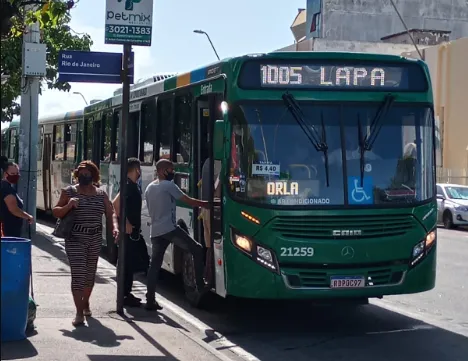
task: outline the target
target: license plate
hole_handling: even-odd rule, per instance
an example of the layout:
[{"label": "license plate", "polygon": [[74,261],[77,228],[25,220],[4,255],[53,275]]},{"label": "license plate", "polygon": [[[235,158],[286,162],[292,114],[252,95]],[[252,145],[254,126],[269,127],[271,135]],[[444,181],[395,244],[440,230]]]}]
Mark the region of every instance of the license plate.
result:
[{"label": "license plate", "polygon": [[333,288],[361,288],[365,287],[365,278],[362,276],[332,276],[331,279],[330,287]]}]

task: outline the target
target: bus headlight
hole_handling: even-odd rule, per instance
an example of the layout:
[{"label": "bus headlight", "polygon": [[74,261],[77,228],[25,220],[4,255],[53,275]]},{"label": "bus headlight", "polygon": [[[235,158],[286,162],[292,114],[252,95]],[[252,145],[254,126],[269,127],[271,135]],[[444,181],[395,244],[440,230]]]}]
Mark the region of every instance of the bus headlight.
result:
[{"label": "bus headlight", "polygon": [[413,267],[423,259],[429,252],[435,244],[437,236],[435,229],[428,233],[424,239],[416,244],[413,248],[411,258],[410,266]]},{"label": "bus headlight", "polygon": [[234,234],[234,242],[236,245],[238,247],[244,251],[250,253],[251,253],[252,249],[252,241],[249,239],[243,236],[237,235],[239,234]]},{"label": "bus headlight", "polygon": [[264,246],[256,244],[256,242],[249,238],[238,233],[233,229],[231,229],[231,238],[235,246],[254,261],[264,267],[276,273],[279,273],[279,268],[277,260],[274,251]]}]

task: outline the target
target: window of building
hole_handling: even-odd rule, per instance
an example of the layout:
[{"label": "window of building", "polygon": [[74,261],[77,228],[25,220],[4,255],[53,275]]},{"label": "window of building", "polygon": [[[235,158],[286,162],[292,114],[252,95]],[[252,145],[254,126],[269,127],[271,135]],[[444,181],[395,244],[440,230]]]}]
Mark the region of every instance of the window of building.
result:
[{"label": "window of building", "polygon": [[54,126],[53,147],[53,159],[57,161],[58,160],[64,160],[65,156],[65,138],[64,125],[62,124],[63,125],[58,125]]},{"label": "window of building", "polygon": [[177,155],[176,162],[179,163],[189,163],[191,158],[192,136],[192,99],[191,95],[184,95],[176,98],[176,107],[175,130],[175,151]]}]

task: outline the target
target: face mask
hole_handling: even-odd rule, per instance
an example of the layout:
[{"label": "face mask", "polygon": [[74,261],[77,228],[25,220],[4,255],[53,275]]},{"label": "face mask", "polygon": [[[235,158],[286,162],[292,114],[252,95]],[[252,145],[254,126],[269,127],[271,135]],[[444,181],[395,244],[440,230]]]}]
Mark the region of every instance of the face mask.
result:
[{"label": "face mask", "polygon": [[13,175],[7,174],[6,179],[9,183],[13,184],[17,184],[19,180],[20,176],[21,175],[15,174]]},{"label": "face mask", "polygon": [[84,186],[89,185],[92,183],[92,176],[90,175],[86,175],[82,174],[78,176],[78,178],[79,184]]},{"label": "face mask", "polygon": [[175,174],[173,172],[170,172],[166,173],[166,180],[168,181],[172,181],[174,178]]}]

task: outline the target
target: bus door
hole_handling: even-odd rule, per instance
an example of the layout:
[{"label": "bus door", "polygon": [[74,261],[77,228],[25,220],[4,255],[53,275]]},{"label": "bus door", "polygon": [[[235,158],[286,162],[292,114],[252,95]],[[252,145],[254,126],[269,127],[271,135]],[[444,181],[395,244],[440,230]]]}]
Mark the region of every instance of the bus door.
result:
[{"label": "bus door", "polygon": [[[197,132],[196,137],[197,141],[196,148],[196,160],[197,166],[195,167],[195,178],[198,186],[196,188],[194,197],[201,199],[202,183],[201,184],[202,174],[202,169],[205,162],[209,155],[209,139],[208,134],[209,124],[209,111],[207,98],[206,97],[197,101],[197,116],[196,120],[197,124],[196,128]],[[199,210],[195,208],[194,217],[194,230],[197,237],[196,239],[205,246],[203,222]]]},{"label": "bus door", "polygon": [[[197,179],[201,181],[203,173],[203,166],[206,160],[209,159],[209,165],[208,186],[203,187],[203,182],[198,189],[198,196],[201,196],[201,192],[202,188],[208,191],[208,199],[213,205],[210,210],[209,214],[210,218],[207,225],[211,239],[205,241],[211,245],[207,254],[207,263],[208,273],[211,279],[216,284],[215,289],[218,293],[218,279],[215,280],[215,254],[218,253],[214,249],[221,238],[221,210],[220,206],[214,206],[214,203],[220,204],[221,192],[221,185],[217,183],[219,188],[215,192],[215,183],[221,171],[220,161],[214,161],[213,142],[213,135],[214,125],[217,119],[221,119],[220,108],[222,97],[220,94],[210,94],[208,97],[198,101],[198,118],[197,151],[198,160]],[[198,228],[199,240],[205,240],[204,233],[204,220],[199,217],[198,224]]]},{"label": "bus door", "polygon": [[52,178],[51,170],[52,148],[52,141],[50,133],[44,133],[43,154],[42,172],[43,176],[43,181],[44,203],[44,210],[51,210],[52,206],[51,189],[52,189],[51,182],[51,176]]}]

